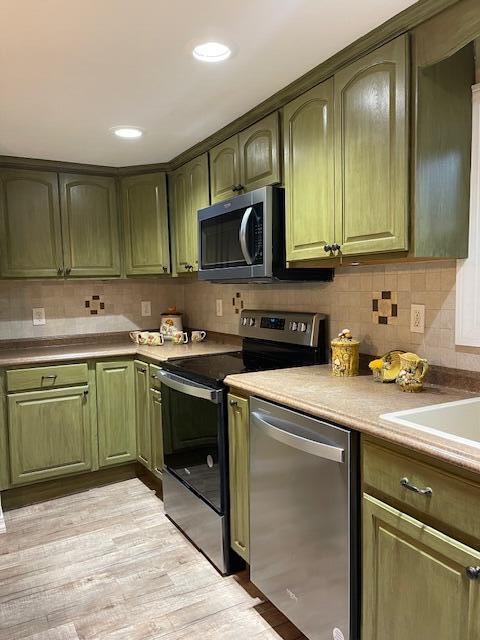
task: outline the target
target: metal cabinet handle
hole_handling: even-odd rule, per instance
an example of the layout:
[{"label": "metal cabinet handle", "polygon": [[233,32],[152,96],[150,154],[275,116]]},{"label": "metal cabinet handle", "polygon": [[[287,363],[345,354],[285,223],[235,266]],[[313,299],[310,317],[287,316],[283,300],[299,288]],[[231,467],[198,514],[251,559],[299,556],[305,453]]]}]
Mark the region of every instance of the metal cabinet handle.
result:
[{"label": "metal cabinet handle", "polygon": [[323,248],[326,253],[332,253],[333,250],[332,245],[326,244],[325,244]]},{"label": "metal cabinet handle", "polygon": [[403,477],[400,481],[400,484],[407,489],[418,494],[428,496],[433,496],[433,491],[431,487],[420,488],[415,485],[411,483],[407,477]]},{"label": "metal cabinet handle", "polygon": [[341,245],[337,244],[339,243],[333,243],[331,247],[332,252],[339,252],[341,249]]},{"label": "metal cabinet handle", "polygon": [[57,375],[56,374],[52,374],[50,375],[42,375],[41,377],[41,381],[50,379],[54,381],[57,377]]},{"label": "metal cabinet handle", "polygon": [[480,579],[480,568],[479,566],[475,567],[474,566],[470,566],[465,569],[466,574],[469,579],[476,580]]}]

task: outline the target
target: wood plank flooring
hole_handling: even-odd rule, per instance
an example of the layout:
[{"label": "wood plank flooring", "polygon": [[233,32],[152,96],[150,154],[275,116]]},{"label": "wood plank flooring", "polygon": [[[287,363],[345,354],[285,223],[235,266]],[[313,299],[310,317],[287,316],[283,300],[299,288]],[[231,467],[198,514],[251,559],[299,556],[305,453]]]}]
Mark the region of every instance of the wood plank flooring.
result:
[{"label": "wood plank flooring", "polygon": [[299,640],[305,637],[254,588],[245,573],[223,578],[202,555],[175,527],[164,515],[162,503],[151,489],[137,477],[83,492],[4,512],[7,532],[0,536],[0,636],[1,640],[178,640]]}]

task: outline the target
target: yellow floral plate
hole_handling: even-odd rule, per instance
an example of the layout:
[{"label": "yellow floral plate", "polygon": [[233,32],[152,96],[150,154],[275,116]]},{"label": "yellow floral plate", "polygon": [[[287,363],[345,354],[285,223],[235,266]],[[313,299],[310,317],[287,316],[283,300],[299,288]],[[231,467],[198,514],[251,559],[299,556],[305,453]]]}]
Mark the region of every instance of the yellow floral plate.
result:
[{"label": "yellow floral plate", "polygon": [[405,352],[401,350],[393,350],[388,352],[381,358],[374,360],[369,363],[369,367],[373,374],[375,380],[381,382],[394,382],[396,379],[401,369],[400,360],[400,355]]}]

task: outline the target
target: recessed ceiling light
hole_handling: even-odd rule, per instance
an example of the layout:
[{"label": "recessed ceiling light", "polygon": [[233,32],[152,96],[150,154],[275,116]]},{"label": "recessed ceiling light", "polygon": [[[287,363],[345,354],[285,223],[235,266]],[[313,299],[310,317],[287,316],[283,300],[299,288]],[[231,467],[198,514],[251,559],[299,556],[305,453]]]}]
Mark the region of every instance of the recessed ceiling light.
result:
[{"label": "recessed ceiling light", "polygon": [[141,137],[143,134],[143,130],[137,127],[127,126],[118,126],[112,128],[111,131],[117,136],[121,138],[128,139],[133,139]]},{"label": "recessed ceiling light", "polygon": [[193,50],[193,56],[200,61],[211,62],[216,62],[223,61],[229,58],[231,54],[230,48],[223,44],[216,42],[209,42],[196,46]]}]

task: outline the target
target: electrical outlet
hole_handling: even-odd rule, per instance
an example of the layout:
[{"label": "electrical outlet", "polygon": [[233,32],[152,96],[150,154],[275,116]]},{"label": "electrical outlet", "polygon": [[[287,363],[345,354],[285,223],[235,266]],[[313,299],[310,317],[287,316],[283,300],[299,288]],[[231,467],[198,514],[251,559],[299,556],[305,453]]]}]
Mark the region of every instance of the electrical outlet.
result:
[{"label": "electrical outlet", "polygon": [[416,333],[425,333],[425,305],[417,304],[411,304],[410,331]]},{"label": "electrical outlet", "polygon": [[219,317],[223,316],[223,303],[222,299],[216,299],[216,316]]},{"label": "electrical outlet", "polygon": [[142,301],[141,304],[141,313],[142,317],[151,316],[151,301]]},{"label": "electrical outlet", "polygon": [[46,325],[45,310],[44,308],[33,308],[32,311],[32,315],[33,325],[35,326],[42,325]]}]

